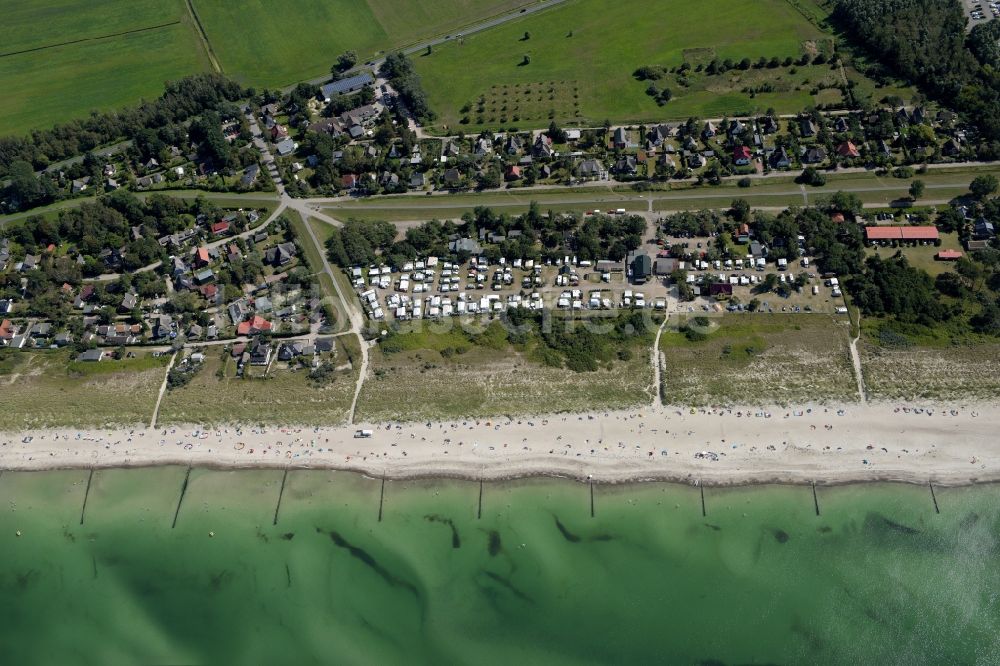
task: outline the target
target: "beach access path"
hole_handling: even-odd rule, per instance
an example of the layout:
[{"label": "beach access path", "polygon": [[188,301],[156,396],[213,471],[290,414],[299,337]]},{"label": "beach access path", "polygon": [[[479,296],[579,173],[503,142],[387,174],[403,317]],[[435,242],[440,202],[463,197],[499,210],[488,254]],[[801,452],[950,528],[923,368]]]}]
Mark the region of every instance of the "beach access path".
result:
[{"label": "beach access path", "polygon": [[[265,427],[196,427],[38,430],[0,435],[0,470],[28,470],[144,466],[174,464],[231,468],[304,468],[349,470],[386,478],[441,477],[492,479],[547,475],[605,482],[660,479],[709,485],[756,483],[830,483],[887,480],[954,485],[1000,480],[1000,440],[996,437],[1000,408],[994,404],[965,405],[868,403],[839,406],[759,407],[707,410],[661,407],[619,412],[469,420],[435,423],[356,424],[325,428]],[[374,431],[370,438],[355,438],[358,427]]]}]

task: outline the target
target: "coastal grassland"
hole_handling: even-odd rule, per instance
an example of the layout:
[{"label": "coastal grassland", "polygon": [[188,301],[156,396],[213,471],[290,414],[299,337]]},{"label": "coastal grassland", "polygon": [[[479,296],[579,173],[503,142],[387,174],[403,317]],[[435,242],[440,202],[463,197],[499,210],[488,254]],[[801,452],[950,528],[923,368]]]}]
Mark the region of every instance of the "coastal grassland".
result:
[{"label": "coastal grassland", "polygon": [[364,384],[356,411],[359,421],[438,419],[629,408],[649,403],[653,396],[649,350],[654,334],[652,328],[627,339],[619,339],[596,352],[593,370],[575,371],[571,355],[565,358],[535,330],[509,336],[497,320],[490,325],[477,321],[464,328],[450,321],[437,324],[418,322],[407,324],[371,351],[369,375]]},{"label": "coastal grassland", "polygon": [[[186,386],[169,390],[161,403],[158,424],[194,423],[199,424],[251,423],[301,425],[334,425],[346,421],[355,386],[356,371],[345,368],[336,371],[332,381],[324,385],[316,385],[309,380],[307,368],[293,370],[278,367],[278,362],[263,377],[262,368],[255,368],[244,378],[236,377],[236,361],[219,349],[213,349],[206,354],[205,365]],[[343,345],[338,345],[335,362],[339,367],[347,363]]]},{"label": "coastal grassland", "polygon": [[678,405],[745,404],[783,404],[857,400],[857,393],[849,353],[849,323],[846,317],[816,314],[774,314],[754,313],[709,318],[707,325],[698,328],[704,334],[687,334],[678,330],[663,331],[660,348],[665,363],[662,378],[664,403]]},{"label": "coastal grassland", "polygon": [[0,386],[4,387],[3,408],[0,412],[0,431],[40,427],[130,425],[147,422],[152,414],[168,357],[158,357],[139,351],[136,358],[119,361],[107,360],[96,363],[72,362],[68,351],[9,351],[0,356]]},{"label": "coastal grassland", "polygon": [[885,327],[865,319],[862,324],[863,333],[859,346],[865,383],[870,398],[881,399],[996,400],[1000,395],[1000,344],[988,341],[965,340],[962,344],[955,344],[941,331],[937,337],[918,337],[915,342],[905,342],[898,335],[884,334]]},{"label": "coastal grassland", "polygon": [[142,98],[153,98],[161,93],[164,81],[207,70],[210,66],[182,0],[109,0],[99,3],[81,3],[68,0],[41,0],[37,2],[6,3],[3,24],[0,28],[0,79],[5,94],[0,99],[0,134],[21,133],[87,115],[92,110],[104,111],[135,103]]},{"label": "coastal grassland", "polygon": [[249,85],[264,86],[286,86],[302,79],[326,75],[339,54],[348,50],[355,50],[363,61],[385,49],[401,47],[527,4],[527,0],[299,0],[287,8],[265,0],[192,0],[212,47],[227,74]]},{"label": "coastal grassland", "polygon": [[[530,85],[533,110],[539,88],[554,120],[597,125],[607,118],[614,122],[632,122],[693,116],[711,117],[773,107],[779,112],[796,112],[816,101],[811,91],[818,85],[835,84],[836,72],[827,67],[801,68],[795,74],[787,67],[731,72],[718,76],[692,71],[686,88],[670,73],[658,82],[659,88],[669,87],[675,97],[662,108],[646,93],[647,82],[635,80],[632,72],[644,65],[675,67],[686,61],[696,68],[714,59],[797,58],[804,53],[830,50],[831,36],[819,29],[785,0],[762,0],[749,6],[736,0],[711,0],[697,4],[686,0],[656,0],[644,3],[625,3],[612,8],[600,0],[571,0],[552,9],[436,48],[431,55],[414,59],[441,126],[456,127],[465,115],[471,130],[481,122],[489,124],[487,115],[478,112],[480,97],[489,107],[498,89],[522,92]],[[742,89],[767,83],[774,88],[753,98]],[[510,96],[505,124],[518,125],[512,105],[516,96]],[[525,125],[548,125],[548,112],[542,123],[533,118]]]}]

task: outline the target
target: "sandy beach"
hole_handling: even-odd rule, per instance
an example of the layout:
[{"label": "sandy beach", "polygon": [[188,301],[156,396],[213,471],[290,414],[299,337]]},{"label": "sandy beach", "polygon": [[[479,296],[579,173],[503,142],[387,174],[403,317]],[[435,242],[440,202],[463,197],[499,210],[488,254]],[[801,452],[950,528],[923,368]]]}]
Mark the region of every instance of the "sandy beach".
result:
[{"label": "sandy beach", "polygon": [[[728,409],[651,408],[633,411],[419,423],[357,424],[326,428],[265,427],[199,427],[37,430],[0,435],[0,468],[12,470],[40,470],[58,468],[126,467],[175,464],[232,468],[260,467],[323,468],[356,471],[389,478],[428,476],[492,479],[547,475],[605,482],[666,480],[713,485],[756,483],[835,483],[886,480],[956,485],[1000,480],[1000,407],[995,405],[903,404],[847,405]],[[358,429],[372,429],[371,438],[355,438]]]}]

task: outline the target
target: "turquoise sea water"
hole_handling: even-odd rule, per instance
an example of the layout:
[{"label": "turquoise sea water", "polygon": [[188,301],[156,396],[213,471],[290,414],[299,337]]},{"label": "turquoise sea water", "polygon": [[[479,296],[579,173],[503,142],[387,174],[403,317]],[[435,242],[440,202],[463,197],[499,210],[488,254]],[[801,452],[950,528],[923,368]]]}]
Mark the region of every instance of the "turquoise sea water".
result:
[{"label": "turquoise sea water", "polygon": [[193,471],[178,513],[185,468],[95,471],[80,525],[89,472],[4,473],[0,479],[0,640],[4,663],[486,663],[842,663],[1000,663],[1000,486],[935,490],[941,513],[936,513],[927,486],[858,485],[816,489],[821,516],[817,516],[810,487],[706,488],[704,517],[698,488],[667,484],[595,486],[592,518],[589,486],[566,481],[530,480],[484,485],[480,504],[480,483],[452,481],[385,482],[339,472],[290,471],[274,526],[282,471]]}]

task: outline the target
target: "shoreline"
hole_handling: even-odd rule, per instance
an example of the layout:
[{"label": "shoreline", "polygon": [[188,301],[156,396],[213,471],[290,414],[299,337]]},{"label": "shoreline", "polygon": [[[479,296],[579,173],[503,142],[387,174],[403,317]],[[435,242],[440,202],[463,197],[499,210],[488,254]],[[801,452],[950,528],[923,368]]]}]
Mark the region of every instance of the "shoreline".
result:
[{"label": "shoreline", "polygon": [[[550,476],[598,484],[664,482],[715,487],[758,485],[837,485],[868,482],[932,483],[942,487],[1000,482],[1000,406],[992,404],[937,404],[872,403],[786,407],[706,408],[653,407],[614,412],[469,419],[444,422],[357,424],[322,428],[278,426],[175,426],[163,428],[44,429],[0,434],[0,469],[14,471],[133,468],[174,465],[220,469],[307,469],[348,471],[390,480],[441,479],[496,481]],[[373,429],[372,438],[354,438],[359,429]]]}]

